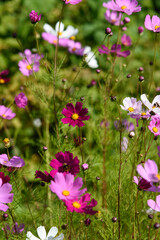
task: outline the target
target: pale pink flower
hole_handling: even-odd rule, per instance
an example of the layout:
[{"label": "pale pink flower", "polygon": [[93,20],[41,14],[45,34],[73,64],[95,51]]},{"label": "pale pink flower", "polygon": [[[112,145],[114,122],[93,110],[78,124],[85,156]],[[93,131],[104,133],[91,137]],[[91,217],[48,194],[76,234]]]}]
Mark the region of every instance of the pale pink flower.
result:
[{"label": "pale pink flower", "polygon": [[9,192],[13,191],[12,190],[12,185],[8,183],[3,184],[1,177],[0,180],[0,210],[6,212],[9,207],[5,204],[7,203],[11,203],[13,200],[13,196],[14,194]]},{"label": "pale pink flower", "polygon": [[160,19],[159,17],[154,15],[152,18],[152,20],[149,14],[147,14],[145,20],[144,24],[146,28],[147,29],[154,32],[160,32]]},{"label": "pale pink flower", "polygon": [[0,116],[1,118],[10,120],[16,116],[16,114],[12,112],[12,110],[11,109],[4,106],[5,105],[0,105]]}]

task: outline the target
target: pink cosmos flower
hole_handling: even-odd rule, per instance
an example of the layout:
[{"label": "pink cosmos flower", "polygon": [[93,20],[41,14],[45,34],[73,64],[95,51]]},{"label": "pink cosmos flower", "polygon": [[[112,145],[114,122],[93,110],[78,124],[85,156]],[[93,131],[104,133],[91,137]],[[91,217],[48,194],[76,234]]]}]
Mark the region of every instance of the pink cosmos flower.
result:
[{"label": "pink cosmos flower", "polygon": [[26,95],[22,92],[20,93],[19,94],[15,96],[15,101],[16,105],[20,108],[25,108],[25,107],[27,104],[28,99],[27,99]]},{"label": "pink cosmos flower", "polygon": [[32,75],[34,73],[32,72],[37,72],[39,71],[40,63],[41,62],[39,62],[42,57],[43,59],[43,55],[44,54],[40,55],[36,53],[37,54],[32,54],[32,52],[28,49],[27,48],[24,52],[24,54],[22,53],[20,53],[20,56],[24,58],[18,63],[19,69],[22,73],[23,75],[28,76]]},{"label": "pink cosmos flower", "polygon": [[56,157],[56,159],[52,159],[50,165],[51,167],[55,169],[56,170],[51,170],[50,174],[53,178],[57,172],[60,172],[64,174],[64,175],[70,173],[76,176],[77,173],[79,173],[79,161],[77,157],[77,156],[73,158],[73,154],[68,151],[65,151],[65,153],[61,152],[59,152],[55,155]]},{"label": "pink cosmos flower", "polygon": [[9,75],[9,70],[6,69],[6,70],[1,71],[0,74],[0,84],[2,84],[6,83],[10,81],[10,78],[7,77],[8,73]]},{"label": "pink cosmos flower", "polygon": [[66,5],[67,4],[75,5],[81,2],[83,0],[64,0]]},{"label": "pink cosmos flower", "polygon": [[154,32],[160,32],[160,18],[154,15],[152,18],[152,21],[150,15],[149,14],[147,15],[146,16],[144,24],[146,28],[147,29]]},{"label": "pink cosmos flower", "polygon": [[36,13],[34,10],[33,10],[32,10],[29,15],[31,23],[35,24],[36,23],[40,21],[41,19],[41,15],[42,17],[41,13],[39,16],[37,11]]},{"label": "pink cosmos flower", "polygon": [[153,183],[148,181],[143,178],[134,176],[134,178],[133,182],[137,184],[138,185],[138,189],[141,190],[153,192],[160,192],[160,185],[158,186],[153,185]]},{"label": "pink cosmos flower", "polygon": [[144,164],[144,169],[143,167],[140,163],[137,167],[137,171],[141,177],[151,183],[155,183],[154,182],[156,183],[160,181],[160,174],[158,174],[158,168],[156,163],[155,162],[155,161],[148,159],[150,160],[147,160]]},{"label": "pink cosmos flower", "polygon": [[130,51],[129,50],[123,51],[121,51],[121,45],[117,44],[116,44],[112,45],[111,50],[110,50],[104,45],[101,46],[101,48],[98,48],[99,53],[101,54],[105,54],[110,55],[108,54],[115,55],[118,57],[126,57],[130,55]]},{"label": "pink cosmos flower", "polygon": [[12,185],[8,183],[3,184],[1,177],[0,179],[0,210],[6,212],[9,207],[4,203],[11,203],[13,200],[13,196],[14,194],[9,192],[13,191],[12,190]]},{"label": "pink cosmos flower", "polygon": [[18,168],[23,167],[25,164],[24,160],[21,158],[17,156],[13,156],[9,161],[7,154],[1,154],[0,157],[0,164],[2,165],[11,168],[9,167]]},{"label": "pink cosmos flower", "polygon": [[90,116],[84,116],[88,113],[88,109],[87,108],[83,108],[82,110],[82,107],[83,103],[79,102],[76,102],[75,108],[74,105],[71,103],[69,103],[65,106],[67,107],[63,109],[62,112],[63,115],[67,117],[60,120],[65,124],[69,124],[68,123],[74,127],[77,125],[79,127],[81,127],[85,125],[83,122],[85,120],[89,120]]},{"label": "pink cosmos flower", "polygon": [[139,12],[141,11],[141,7],[136,5],[138,5],[138,2],[135,0],[115,0],[115,3],[114,0],[113,0],[111,1],[110,1],[106,3],[104,1],[103,6],[103,7],[107,7],[105,8],[115,11],[123,12],[127,14],[127,15],[131,15],[134,12]]},{"label": "pink cosmos flower", "polygon": [[152,116],[152,118],[150,122],[148,127],[151,132],[156,136],[160,135],[160,116],[158,115],[154,115],[156,116]]},{"label": "pink cosmos flower", "polygon": [[5,105],[0,105],[0,116],[1,118],[10,120],[16,116],[16,114],[12,112],[12,110],[11,109],[4,106]]},{"label": "pink cosmos flower", "polygon": [[61,200],[71,200],[80,197],[80,195],[84,194],[87,190],[87,188],[85,188],[81,190],[79,189],[82,187],[83,183],[82,178],[77,177],[79,178],[74,179],[74,175],[73,175],[70,173],[69,173],[65,175],[62,173],[58,173],[58,171],[54,177],[54,181],[51,181],[51,183],[50,187],[51,191],[55,193],[59,198]]},{"label": "pink cosmos flower", "polygon": [[76,42],[72,40],[68,40],[68,50],[70,53],[78,55],[83,56],[84,51],[84,47],[83,49],[80,42]]},{"label": "pink cosmos flower", "polygon": [[117,26],[121,25],[121,23],[122,13],[119,13],[115,11],[112,11],[112,12],[108,9],[107,9],[104,15],[107,21],[112,24]]},{"label": "pink cosmos flower", "polygon": [[86,194],[79,199],[80,198],[76,198],[71,200],[66,200],[65,203],[66,206],[68,211],[72,212],[76,211],[74,212],[80,213],[84,213],[88,214],[93,215],[97,213],[97,211],[93,211],[95,210],[91,209],[97,205],[97,201],[94,199],[91,200],[91,194],[87,193]]},{"label": "pink cosmos flower", "polygon": [[121,41],[124,46],[131,46],[132,45],[132,41],[130,37],[125,34],[121,37]]},{"label": "pink cosmos flower", "polygon": [[156,203],[154,200],[150,199],[147,201],[147,205],[154,210],[158,212],[160,212],[160,196],[159,194],[156,198]]},{"label": "pink cosmos flower", "polygon": [[141,113],[142,109],[142,103],[141,101],[137,101],[137,99],[132,97],[130,98],[131,97],[126,97],[123,101],[123,105],[120,105],[120,107],[124,110],[128,111],[129,116],[130,115],[134,115],[132,114],[136,115]]},{"label": "pink cosmos flower", "polygon": [[[42,34],[42,38],[50,43],[54,45],[57,45],[58,41],[58,40],[57,36],[55,36],[49,33],[43,32]],[[62,47],[68,47],[68,41],[70,40],[63,38],[59,38],[59,44],[58,45]]]}]

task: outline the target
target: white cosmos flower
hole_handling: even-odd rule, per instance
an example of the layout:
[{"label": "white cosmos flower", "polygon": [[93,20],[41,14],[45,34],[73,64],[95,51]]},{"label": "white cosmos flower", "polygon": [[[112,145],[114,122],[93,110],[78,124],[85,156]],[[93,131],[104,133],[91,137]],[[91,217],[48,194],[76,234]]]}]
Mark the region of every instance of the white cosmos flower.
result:
[{"label": "white cosmos flower", "polygon": [[127,112],[131,115],[132,113],[133,115],[136,114],[141,114],[142,108],[142,103],[141,101],[137,101],[137,99],[132,97],[130,98],[131,97],[126,97],[123,101],[123,105],[120,105],[120,107],[124,110],[129,111]]},{"label": "white cosmos flower", "polygon": [[97,68],[98,66],[98,64],[94,54],[91,50],[92,49],[88,46],[86,47],[85,47],[83,55],[84,53],[85,57],[85,60],[89,67],[92,68]]},{"label": "white cosmos flower", "polygon": [[157,95],[153,100],[151,104],[147,98],[146,94],[142,94],[141,97],[142,103],[151,111],[152,111],[157,114],[160,115],[160,95]]},{"label": "white cosmos flower", "polygon": [[27,232],[27,236],[26,240],[62,240],[64,239],[64,235],[62,234],[61,233],[58,237],[54,238],[57,235],[58,231],[57,227],[52,227],[49,231],[47,235],[46,232],[46,231],[44,226],[41,226],[37,228],[37,233],[39,237],[40,238],[35,237],[30,231]]},{"label": "white cosmos flower", "polygon": [[[64,29],[64,25],[61,21],[60,25],[60,29],[59,26],[59,22],[57,22],[55,26],[55,29],[53,29],[50,25],[46,23],[46,25],[45,23],[43,27],[45,31],[45,32],[49,33],[55,36],[59,35],[59,38],[65,38],[75,40],[75,35],[77,35],[78,31],[78,29],[75,29],[73,26],[69,25],[66,29],[65,31]],[[59,29],[59,33],[58,31]]]}]

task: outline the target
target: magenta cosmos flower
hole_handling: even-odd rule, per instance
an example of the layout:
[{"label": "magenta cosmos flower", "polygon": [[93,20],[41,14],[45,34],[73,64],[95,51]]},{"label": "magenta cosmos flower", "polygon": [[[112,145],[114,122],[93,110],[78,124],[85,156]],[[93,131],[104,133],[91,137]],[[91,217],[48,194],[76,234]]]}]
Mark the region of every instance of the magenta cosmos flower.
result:
[{"label": "magenta cosmos flower", "polygon": [[1,154],[0,157],[0,164],[4,166],[9,167],[19,168],[24,166],[25,164],[24,160],[21,158],[17,156],[13,156],[9,161],[7,154]]},{"label": "magenta cosmos flower", "polygon": [[83,0],[64,0],[66,5],[67,4],[75,5],[81,2]]},{"label": "magenta cosmos flower", "polygon": [[51,176],[50,173],[49,173],[46,171],[44,171],[44,173],[40,171],[36,171],[35,174],[35,178],[39,178],[40,180],[48,183],[52,180],[54,180],[54,177]]},{"label": "magenta cosmos flower", "polygon": [[43,55],[40,55],[36,53],[37,54],[32,54],[32,52],[28,49],[27,48],[24,52],[24,54],[22,53],[20,53],[20,56],[24,58],[18,63],[19,69],[23,75],[28,76],[32,75],[34,73],[32,72],[37,72],[39,71],[40,63],[40,59],[43,58]]},{"label": "magenta cosmos flower", "polygon": [[73,158],[73,154],[68,151],[65,151],[65,153],[61,152],[59,152],[55,155],[56,157],[56,159],[52,159],[50,165],[51,167],[55,169],[56,170],[51,170],[50,174],[53,178],[57,172],[60,172],[64,174],[64,175],[70,173],[76,176],[77,173],[79,173],[79,161],[77,157]]},{"label": "magenta cosmos flower", "polygon": [[82,178],[77,177],[79,178],[74,179],[74,175],[73,175],[70,173],[65,175],[65,177],[63,173],[56,173],[56,175],[54,177],[54,181],[51,181],[51,183],[50,187],[51,191],[55,193],[59,198],[61,200],[71,200],[77,198],[78,198],[87,191],[87,188],[85,188],[81,190],[79,189],[82,187],[83,183]]},{"label": "magenta cosmos flower", "polygon": [[8,183],[10,180],[9,176],[7,175],[6,177],[3,172],[0,172],[0,179],[2,180],[2,184]]},{"label": "magenta cosmos flower", "polygon": [[156,116],[152,116],[152,118],[150,122],[148,127],[151,132],[156,136],[160,135],[160,116],[158,115],[154,115]]},{"label": "magenta cosmos flower", "polygon": [[97,213],[97,211],[93,211],[95,210],[91,209],[97,205],[97,201],[94,199],[91,200],[91,194],[87,193],[79,199],[77,198],[70,200],[66,200],[65,203],[67,210],[71,212],[83,213],[93,215]]},{"label": "magenta cosmos flower", "polygon": [[156,163],[155,162],[155,161],[148,159],[150,160],[147,160],[144,164],[144,168],[140,163],[137,167],[137,171],[141,177],[151,183],[155,183],[153,182],[157,183],[160,182],[160,174],[158,174],[158,168]]},{"label": "magenta cosmos flower", "polygon": [[8,183],[4,183],[4,185],[2,180],[0,177],[0,210],[6,212],[9,207],[4,203],[11,203],[13,200],[13,195],[15,194],[9,192],[13,191],[12,190],[12,185]]},{"label": "magenta cosmos flower", "polygon": [[138,5],[138,2],[135,0],[115,0],[115,3],[114,0],[107,2],[106,4],[104,1],[103,6],[103,7],[107,7],[105,8],[115,11],[123,12],[127,14],[127,15],[131,15],[134,12],[139,12],[141,11],[141,7],[136,5]]},{"label": "magenta cosmos flower", "polygon": [[114,25],[119,26],[121,23],[122,13],[119,13],[115,11],[112,11],[112,12],[108,9],[107,9],[104,15],[106,20],[110,23]]},{"label": "magenta cosmos flower", "polygon": [[98,48],[99,53],[101,54],[105,54],[109,55],[110,54],[114,56],[115,55],[118,57],[126,57],[130,55],[130,51],[129,50],[123,51],[121,51],[121,45],[117,44],[116,44],[112,45],[111,50],[109,50],[105,45],[101,45],[101,48]]},{"label": "magenta cosmos flower", "polygon": [[70,41],[66,38],[67,39],[63,38],[59,38],[59,42],[57,36],[52,35],[51,33],[43,32],[42,34],[42,38],[48,42],[54,45],[57,45],[57,42],[59,46],[64,47],[68,47],[68,41]]},{"label": "magenta cosmos flower", "polygon": [[11,109],[4,106],[5,105],[0,105],[0,117],[4,118],[2,119],[6,119],[10,120],[16,116],[16,114],[12,112],[12,110]]},{"label": "magenta cosmos flower", "polygon": [[84,47],[83,49],[80,42],[76,42],[72,40],[68,40],[68,51],[73,54],[80,55],[78,56],[83,56],[84,52]]},{"label": "magenta cosmos flower", "polygon": [[130,37],[125,34],[121,37],[121,41],[124,46],[131,46],[132,45],[132,41]]},{"label": "magenta cosmos flower", "polygon": [[156,16],[153,16],[151,20],[151,18],[149,14],[148,14],[145,19],[144,26],[145,24],[146,29],[147,29],[154,32],[160,32],[160,18]]},{"label": "magenta cosmos flower", "polygon": [[159,194],[156,198],[156,201],[155,201],[151,199],[150,198],[147,202],[147,205],[154,210],[158,212],[160,212],[160,196]]},{"label": "magenta cosmos flower", "polygon": [[10,81],[10,78],[7,77],[8,73],[9,75],[9,70],[6,69],[6,70],[1,71],[0,74],[0,84],[4,84]]},{"label": "magenta cosmos flower", "polygon": [[33,10],[32,10],[29,15],[31,23],[35,24],[36,23],[40,21],[41,19],[41,15],[42,17],[41,13],[39,16],[37,11],[36,13],[34,10]]},{"label": "magenta cosmos flower", "polygon": [[88,109],[86,108],[82,108],[83,103],[79,102],[76,102],[75,108],[74,105],[71,103],[69,103],[65,106],[67,107],[63,109],[62,112],[63,115],[67,117],[60,120],[65,124],[69,124],[68,123],[74,127],[77,125],[79,127],[81,127],[85,125],[83,122],[85,120],[89,120],[90,116],[84,116],[88,113]]},{"label": "magenta cosmos flower", "polygon": [[134,178],[133,182],[137,184],[139,190],[141,190],[153,192],[160,192],[160,185],[158,186],[153,185],[153,183],[148,181],[143,178],[134,176]]},{"label": "magenta cosmos flower", "polygon": [[15,101],[16,105],[20,108],[25,108],[25,107],[27,104],[28,99],[27,98],[23,92],[19,93],[19,94],[15,96]]}]

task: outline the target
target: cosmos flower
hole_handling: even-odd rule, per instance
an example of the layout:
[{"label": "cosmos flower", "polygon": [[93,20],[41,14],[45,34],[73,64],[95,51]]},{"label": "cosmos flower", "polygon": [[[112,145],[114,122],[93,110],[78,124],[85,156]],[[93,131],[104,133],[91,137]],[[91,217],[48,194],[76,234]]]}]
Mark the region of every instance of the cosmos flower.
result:
[{"label": "cosmos flower", "polygon": [[91,209],[97,205],[97,201],[94,199],[91,200],[91,194],[87,193],[86,194],[79,199],[80,198],[76,198],[71,200],[66,200],[65,203],[67,210],[71,212],[83,213],[93,215],[97,213],[99,211],[93,211],[95,210]]},{"label": "cosmos flower", "polygon": [[158,186],[153,185],[153,183],[148,181],[143,178],[134,176],[134,178],[133,182],[137,184],[139,190],[141,190],[153,192],[160,192],[160,185]]},{"label": "cosmos flower", "polygon": [[141,7],[136,5],[138,5],[138,2],[135,0],[115,0],[110,1],[106,3],[104,1],[103,6],[104,7],[111,10],[116,11],[123,12],[127,14],[127,15],[131,15],[134,12],[139,12],[141,11]]},{"label": "cosmos flower", "polygon": [[110,23],[117,26],[121,25],[121,23],[122,13],[119,13],[115,11],[112,11],[112,12],[108,9],[107,9],[104,15],[106,20]]},{"label": "cosmos flower", "polygon": [[51,174],[52,178],[58,172],[60,172],[64,174],[64,175],[70,173],[74,175],[75,177],[79,171],[79,161],[77,157],[77,156],[73,158],[73,154],[68,151],[65,151],[65,153],[61,152],[59,152],[55,155],[56,157],[56,159],[52,159],[50,165],[51,167],[55,169],[56,170],[51,170],[50,174]]},{"label": "cosmos flower", "polygon": [[105,54],[109,55],[110,54],[114,56],[115,55],[118,57],[124,57],[124,58],[130,55],[130,51],[129,50],[123,51],[121,51],[121,45],[117,44],[116,44],[112,45],[111,50],[109,50],[105,45],[101,45],[101,48],[98,48],[99,53],[101,54]]},{"label": "cosmos flower", "polygon": [[48,42],[54,45],[58,45],[57,44],[62,47],[68,47],[68,39],[64,38],[61,38],[58,40],[57,36],[55,36],[49,33],[43,32],[42,34],[42,38]]},{"label": "cosmos flower", "polygon": [[83,0],[64,0],[66,5],[67,4],[75,5],[81,2]]},{"label": "cosmos flower", "polygon": [[32,52],[28,49],[27,48],[24,52],[24,54],[22,53],[20,53],[20,55],[23,59],[18,63],[19,69],[23,75],[28,76],[32,75],[34,73],[32,72],[37,72],[39,71],[40,63],[40,59],[43,58],[43,54],[41,55],[40,55],[36,53],[37,54],[32,54]]},{"label": "cosmos flower", "polygon": [[2,228],[3,232],[5,227],[5,231],[8,233],[6,234],[19,234],[23,232],[24,230],[25,225],[23,224],[19,224],[19,226],[17,222],[16,221],[12,228],[10,228],[9,224],[5,224],[4,228]]},{"label": "cosmos flower", "polygon": [[54,176],[53,178],[47,171],[44,171],[44,173],[40,171],[36,171],[35,176],[35,178],[39,178],[40,180],[48,183],[52,180],[54,180]]},{"label": "cosmos flower", "polygon": [[57,236],[58,231],[57,227],[52,227],[49,231],[47,235],[46,232],[46,231],[44,226],[41,226],[37,228],[37,233],[39,237],[40,238],[35,237],[29,230],[26,235],[27,236],[26,240],[63,240],[64,238],[64,236],[65,235],[61,234],[57,237],[55,239],[56,234]]},{"label": "cosmos flower", "polygon": [[0,177],[0,210],[6,212],[9,207],[4,203],[11,203],[13,200],[13,195],[15,194],[9,192],[13,191],[12,190],[12,185],[8,183],[4,183],[4,185],[2,180]]},{"label": "cosmos flower", "polygon": [[0,165],[7,166],[5,167],[18,168],[23,167],[25,164],[24,160],[21,158],[17,156],[13,156],[9,161],[7,154],[1,154],[0,157]]},{"label": "cosmos flower", "polygon": [[160,95],[157,95],[153,100],[151,104],[147,98],[146,94],[142,94],[141,96],[141,100],[144,105],[149,109],[149,111],[156,113],[154,114],[160,115]]},{"label": "cosmos flower", "polygon": [[156,196],[156,201],[155,201],[151,199],[150,198],[147,202],[147,205],[154,210],[158,212],[160,212],[160,195]]},{"label": "cosmos flower", "polygon": [[76,42],[72,40],[68,40],[68,50],[70,53],[78,55],[83,56],[84,51],[84,47],[83,49],[80,42]]},{"label": "cosmos flower", "polygon": [[15,96],[15,101],[16,105],[20,108],[25,108],[25,107],[27,104],[28,99],[27,99],[26,95],[22,92],[20,93],[19,94]]},{"label": "cosmos flower", "polygon": [[79,178],[74,179],[74,175],[73,175],[70,173],[69,173],[65,175],[62,173],[58,173],[58,171],[54,177],[54,181],[51,181],[50,190],[58,196],[60,200],[71,200],[77,198],[78,198],[87,191],[87,188],[85,188],[81,190],[79,189],[82,187],[83,183],[82,178],[77,177]]},{"label": "cosmos flower", "polygon": [[83,103],[81,102],[76,102],[75,108],[74,105],[71,103],[69,103],[65,106],[67,107],[63,109],[62,112],[63,115],[67,117],[60,120],[65,124],[69,124],[68,123],[74,127],[77,125],[79,127],[81,127],[85,125],[82,121],[89,120],[90,116],[86,116],[87,112],[88,114],[88,110],[87,108],[83,108],[82,110],[82,107]]},{"label": "cosmos flower", "polygon": [[147,29],[154,32],[160,32],[160,19],[159,17],[154,15],[152,18],[152,20],[149,14],[147,14],[145,20],[144,24],[146,28]]},{"label": "cosmos flower", "polygon": [[84,49],[83,55],[84,53],[84,58],[86,62],[89,67],[94,69],[97,68],[98,68],[98,64],[96,59],[95,56],[94,52],[92,52],[90,47],[88,46],[87,45]]},{"label": "cosmos flower", "polygon": [[16,115],[17,114],[13,113],[11,109],[4,106],[5,105],[0,105],[0,116],[1,118],[10,120],[14,118]]},{"label": "cosmos flower", "polygon": [[10,179],[8,175],[6,177],[3,172],[0,172],[0,179],[2,180],[2,184],[7,183],[11,180]]},{"label": "cosmos flower", "polygon": [[4,84],[10,81],[10,78],[7,77],[8,73],[9,75],[9,70],[6,69],[6,70],[1,71],[0,74],[0,84]]},{"label": "cosmos flower", "polygon": [[36,13],[34,10],[32,10],[29,15],[31,23],[34,24],[40,21],[41,19],[41,13],[39,16],[37,11]]},{"label": "cosmos flower", "polygon": [[158,115],[154,115],[156,116],[152,116],[151,120],[148,127],[151,132],[156,136],[160,135],[160,116]]},{"label": "cosmos flower", "polygon": [[137,99],[132,97],[130,98],[131,97],[126,97],[123,101],[123,105],[120,105],[120,107],[124,110],[128,111],[129,116],[130,115],[137,114],[141,113],[142,109],[142,103],[141,101],[137,101]]},{"label": "cosmos flower", "polygon": [[128,122],[127,119],[123,119],[122,121],[118,120],[117,119],[114,123],[114,125],[117,130],[122,130],[120,131],[124,130],[127,130],[128,132],[135,131],[135,128],[133,123],[132,122]]},{"label": "cosmos flower", "polygon": [[132,45],[132,41],[130,37],[125,34],[121,37],[121,41],[124,46],[131,46]]}]

